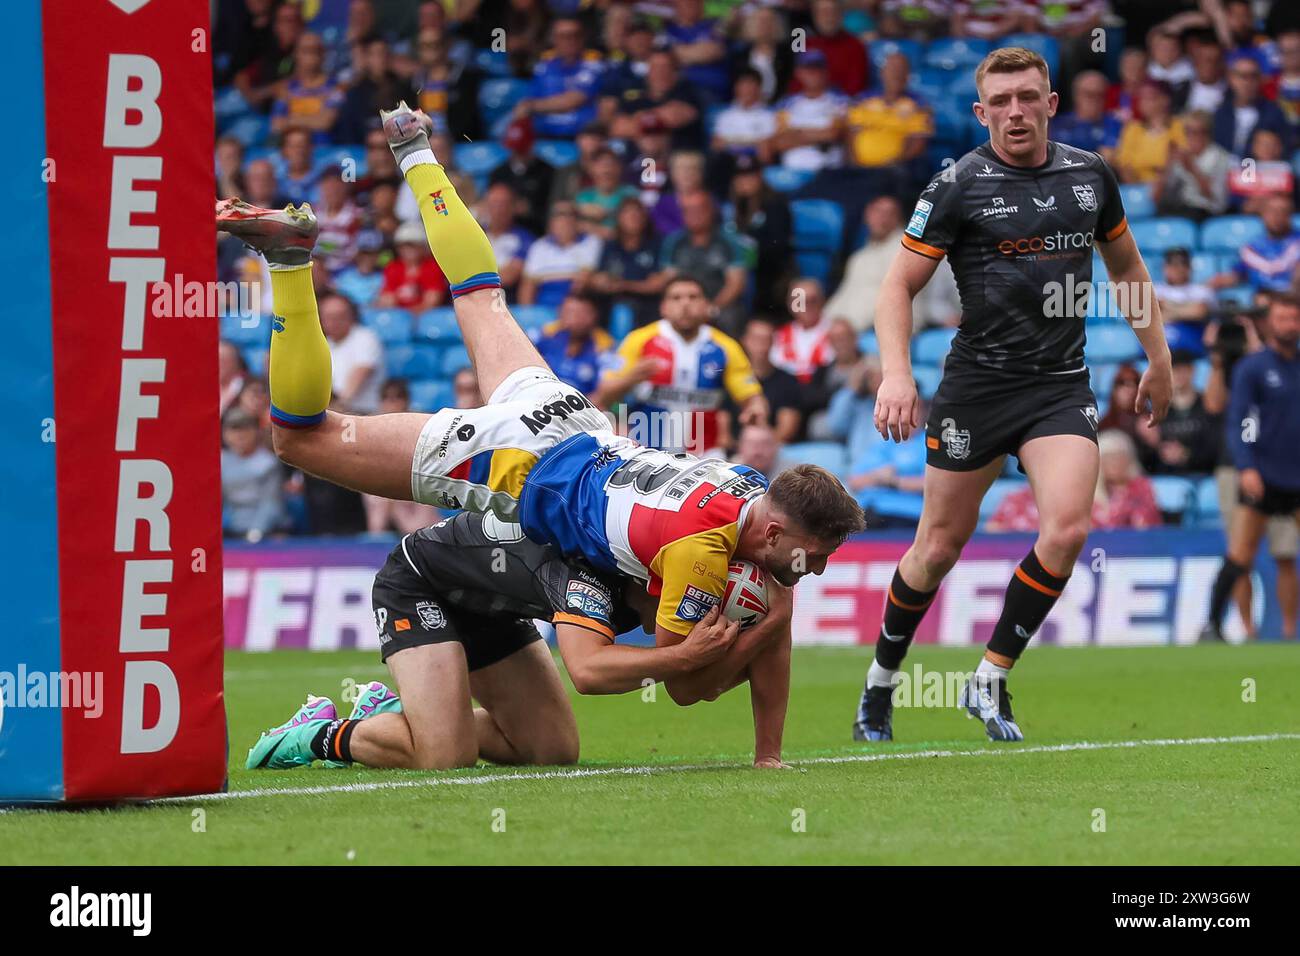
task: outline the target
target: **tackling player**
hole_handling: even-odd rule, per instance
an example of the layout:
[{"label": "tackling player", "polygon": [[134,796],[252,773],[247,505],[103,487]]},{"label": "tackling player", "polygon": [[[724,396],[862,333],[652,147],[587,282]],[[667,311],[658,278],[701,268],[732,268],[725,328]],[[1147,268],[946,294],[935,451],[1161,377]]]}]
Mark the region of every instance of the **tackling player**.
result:
[{"label": "tackling player", "polygon": [[273,211],[230,200],[218,204],[218,227],[239,237],[262,253],[269,263],[275,306],[270,362],[273,433],[277,454],[292,465],[358,491],[472,511],[488,511],[521,524],[529,537],[568,556],[583,556],[597,571],[626,573],[643,581],[657,598],[656,644],[677,644],[722,598],[732,557],[749,560],[787,587],[807,573],[819,573],[845,536],[864,527],[861,510],[832,474],[811,464],[790,468],[772,482],[745,466],[656,451],[614,434],[603,416],[581,393],[557,380],[505,306],[491,246],[428,147],[429,119],[403,105],[382,117],[396,159],[419,204],[431,250],[451,283],[456,316],[487,404],[484,408],[350,418],[326,410],[330,397],[330,358],[317,313],[309,260],[318,228],[309,207]]},{"label": "tackling player", "polygon": [[577,691],[586,694],[616,694],[640,688],[645,680],[664,681],[671,697],[681,705],[711,698],[747,679],[753,680],[756,767],[778,767],[788,690],[790,589],[769,587],[769,614],[738,639],[739,623],[725,621],[715,607],[679,645],[649,648],[614,644],[615,635],[653,620],[654,602],[636,580],[596,572],[580,560],[564,560],[551,548],[526,539],[520,528],[489,515],[464,512],[401,539],[376,577],[372,594],[382,656],[399,689],[400,698],[377,680],[363,687],[348,718],[341,718],[329,698],[312,696],[287,722],[262,735],[249,751],[247,768],[284,769],[322,760],[337,767],[355,762],[371,767],[429,769],[471,766],[480,758],[500,764],[568,764],[578,760],[578,732],[573,712],[553,660],[531,619],[543,618],[554,622],[558,647]]},{"label": "tackling player", "polygon": [[1006,689],[1007,675],[1060,596],[1087,536],[1098,472],[1097,411],[1084,360],[1085,309],[1078,308],[1078,289],[1090,288],[1094,243],[1105,261],[1111,282],[1127,291],[1129,321],[1148,358],[1134,407],[1154,425],[1165,417],[1172,390],[1171,361],[1148,272],[1127,225],[1116,178],[1101,156],[1048,140],[1046,126],[1058,107],[1044,59],[1024,48],[1003,48],[988,54],[975,73],[980,99],[972,107],[991,138],[934,178],[923,191],[880,291],[876,324],[884,377],[875,404],[875,423],[882,436],[903,442],[921,423],[909,356],[913,300],[948,255],[962,300],[962,318],[925,426],[927,451],[923,509],[913,544],[901,560],[890,585],[881,630],[854,726],[855,740],[892,740],[892,685],[916,629],[978,523],[980,502],[1010,454],[1028,476],[1040,517],[1038,538],[1008,584],[1001,614],[978,668],[962,692],[962,707],[983,722],[991,740],[1023,740]]}]

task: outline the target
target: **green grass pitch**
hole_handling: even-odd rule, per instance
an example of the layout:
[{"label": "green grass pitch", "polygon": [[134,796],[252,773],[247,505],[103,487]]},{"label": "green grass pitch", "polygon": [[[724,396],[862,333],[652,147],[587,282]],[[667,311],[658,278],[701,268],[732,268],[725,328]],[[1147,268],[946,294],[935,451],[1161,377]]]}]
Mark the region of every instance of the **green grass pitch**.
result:
[{"label": "green grass pitch", "polygon": [[[482,767],[449,773],[311,769],[246,772],[241,762],[258,732],[285,719],[309,691],[341,698],[343,680],[386,676],[372,653],[229,654],[226,689],[231,739],[230,790],[256,795],[95,810],[12,810],[0,813],[0,864],[549,864],[999,864],[1296,864],[1300,802],[1300,646],[1262,644],[1240,647],[1031,649],[1011,681],[1026,744],[997,747],[985,741],[981,726],[953,709],[898,709],[894,745],[853,744],[849,728],[870,649],[796,649],[785,751],[793,771],[750,770],[752,739],[748,694],[742,687],[712,704],[679,709],[661,689],[653,703],[639,695],[574,699],[584,747],[576,770]],[[907,662],[938,670],[969,670],[979,651],[922,647]]]}]

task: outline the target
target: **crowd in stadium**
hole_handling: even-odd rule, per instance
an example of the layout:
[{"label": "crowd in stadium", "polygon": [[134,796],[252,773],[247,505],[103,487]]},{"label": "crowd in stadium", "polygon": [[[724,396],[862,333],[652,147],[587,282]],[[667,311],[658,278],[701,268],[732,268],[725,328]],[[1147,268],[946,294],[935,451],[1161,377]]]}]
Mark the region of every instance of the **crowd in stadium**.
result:
[{"label": "crowd in stadium", "polygon": [[[378,123],[378,111],[404,99],[436,120],[433,149],[491,239],[512,309],[556,372],[605,407],[687,408],[708,416],[708,445],[771,476],[791,462],[814,461],[838,473],[868,511],[870,527],[913,526],[920,512],[925,432],[900,445],[884,442],[872,426],[872,395],[881,378],[873,331],[875,296],[918,192],[935,172],[986,138],[971,112],[974,67],[993,45],[1027,46],[1046,57],[1062,101],[1050,137],[1103,154],[1119,174],[1127,216],[1152,273],[1174,356],[1175,396],[1168,420],[1151,429],[1132,411],[1142,352],[1111,301],[1090,297],[1087,353],[1098,403],[1103,467],[1092,521],[1101,528],[1216,522],[1234,496],[1234,473],[1223,439],[1234,362],[1262,346],[1257,321],[1264,295],[1295,291],[1300,233],[1294,206],[1300,149],[1300,6],[1286,2],[1066,0],[659,0],[453,0],[438,2],[219,0],[215,36],[218,194],[270,207],[310,200],[322,225],[314,276],[333,360],[335,408],[361,413],[480,404],[441,274]],[[411,530],[437,519],[432,508],[359,496],[283,467],[269,449],[268,322],[223,317],[220,369],[226,531],[233,536]],[[918,301],[912,361],[923,398],[933,394],[961,308],[947,265]],[[986,500],[987,531],[1033,530],[1033,501],[1013,461]],[[671,276],[696,278],[712,306],[707,328],[682,315],[660,323],[660,297]],[[219,244],[219,278],[259,283],[261,316],[273,310],[260,260],[231,239]],[[737,427],[747,362],[770,405],[769,425]],[[1269,541],[1279,559],[1295,556],[1295,523],[1283,521]],[[689,389],[673,379],[673,363],[697,363],[700,373]]]}]

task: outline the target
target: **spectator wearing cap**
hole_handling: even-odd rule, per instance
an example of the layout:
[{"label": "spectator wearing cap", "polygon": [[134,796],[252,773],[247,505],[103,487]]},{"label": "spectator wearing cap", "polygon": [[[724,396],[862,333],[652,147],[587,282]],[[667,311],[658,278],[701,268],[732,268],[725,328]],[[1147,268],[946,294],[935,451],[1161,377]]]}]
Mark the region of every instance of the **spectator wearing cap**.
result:
[{"label": "spectator wearing cap", "polygon": [[1213,141],[1211,134],[1212,120],[1205,112],[1192,112],[1183,119],[1184,143],[1170,145],[1167,162],[1154,180],[1152,194],[1159,214],[1163,216],[1180,216],[1200,221],[1227,211],[1229,204],[1228,181],[1235,164],[1229,153]]},{"label": "spectator wearing cap", "polygon": [[746,323],[741,342],[755,378],[761,387],[769,409],[769,417],[779,442],[784,445],[801,440],[805,430],[805,405],[803,393],[795,377],[773,365],[771,355],[776,333],[775,323],[765,317],[754,317]]},{"label": "spectator wearing cap", "polygon": [[384,349],[374,330],[359,324],[357,308],[351,300],[336,292],[327,292],[319,297],[319,311],[322,328],[327,340],[331,356],[333,393],[336,406],[344,411],[362,414],[373,414],[378,410],[381,378],[384,366]]},{"label": "spectator wearing cap", "polygon": [[794,55],[791,48],[790,35],[781,12],[773,6],[759,6],[741,20],[741,42],[733,59],[732,72],[738,75],[741,70],[752,69],[760,76],[761,98],[764,103],[774,103],[786,89],[792,79]]},{"label": "spectator wearing cap", "polygon": [[668,276],[659,268],[660,242],[651,225],[649,213],[636,196],[623,199],[616,214],[614,235],[604,244],[597,267],[587,282],[587,290],[604,298],[610,306],[625,305],[632,310],[634,327],[646,325],[658,318],[658,302]]},{"label": "spectator wearing cap", "polygon": [[718,114],[714,122],[711,148],[716,153],[757,154],[761,160],[767,153],[767,143],[777,130],[775,111],[762,101],[761,75],[751,68],[745,68],[736,75],[732,102]]},{"label": "spectator wearing cap", "polygon": [[1173,340],[1184,336],[1188,342],[1200,343],[1204,327],[1216,303],[1215,295],[1208,285],[1191,281],[1190,253],[1184,248],[1172,248],[1163,253],[1163,280],[1154,284],[1154,290],[1167,330],[1168,337]]},{"label": "spectator wearing cap", "polygon": [[490,184],[502,183],[511,187],[517,197],[516,217],[520,225],[536,235],[544,230],[555,173],[553,166],[534,154],[535,137],[532,124],[526,119],[516,119],[509,124],[502,141],[509,153],[506,159],[491,172],[489,179]]},{"label": "spectator wearing cap", "polygon": [[1167,84],[1148,80],[1141,86],[1138,97],[1138,107],[1142,119],[1130,119],[1122,130],[1116,154],[1116,170],[1123,183],[1155,183],[1168,163],[1172,147],[1185,147],[1186,139],[1182,121],[1171,114],[1171,94]]},{"label": "spectator wearing cap", "polygon": [[[367,532],[374,534],[393,532],[403,535],[413,533],[438,521],[440,516],[438,511],[429,505],[406,500],[400,501],[363,493],[362,500],[366,515]],[[405,379],[393,378],[383,382],[380,388],[379,412],[383,414],[396,414],[410,411],[410,389]]]},{"label": "spectator wearing cap", "polygon": [[1242,247],[1238,252],[1237,262],[1231,270],[1213,277],[1208,284],[1216,289],[1247,283],[1256,292],[1286,292],[1291,290],[1300,260],[1300,233],[1295,232],[1291,220],[1294,206],[1290,196],[1272,195],[1263,200],[1259,216],[1265,228],[1265,234]]},{"label": "spectator wearing cap", "polygon": [[350,264],[356,253],[356,238],[362,224],[362,214],[350,197],[348,185],[343,179],[342,169],[336,167],[327,171],[322,177],[319,184],[319,200],[314,209],[319,225],[319,231],[314,258],[323,262],[330,275],[335,275]]},{"label": "spectator wearing cap", "polygon": [[[615,232],[615,221],[618,207],[625,199],[638,197],[636,188],[622,182],[622,163],[612,149],[604,148],[593,157],[592,164],[593,184],[587,188],[579,191],[575,198],[579,219],[579,228],[586,235],[593,235],[605,242],[611,239]],[[679,154],[672,157],[675,162]]]},{"label": "spectator wearing cap", "polygon": [[383,271],[380,267],[380,256],[384,246],[383,236],[376,229],[366,229],[359,232],[356,238],[356,251],[351,263],[334,277],[334,288],[363,308],[376,302],[382,288],[384,279]]},{"label": "spectator wearing cap", "polygon": [[781,155],[781,163],[788,168],[813,172],[840,167],[843,163],[842,143],[848,100],[844,95],[829,89],[825,54],[815,49],[797,54],[795,72],[801,92],[786,97],[777,104],[777,132],[770,143],[773,152]]},{"label": "spectator wearing cap", "polygon": [[289,126],[280,137],[280,153],[282,164],[282,171],[278,179],[286,201],[296,204],[316,201],[316,190],[320,175],[314,160],[313,133],[303,128]]},{"label": "spectator wearing cap", "polygon": [[334,130],[334,141],[344,143],[360,143],[381,109],[391,110],[398,101],[415,102],[415,92],[411,84],[392,69],[389,45],[382,37],[373,34],[359,44],[360,55],[358,76],[345,95]]},{"label": "spectator wearing cap", "polygon": [[600,310],[597,302],[587,295],[570,293],[560,305],[557,319],[533,333],[532,337],[540,355],[558,378],[590,396],[595,394],[602,370],[615,344],[609,333],[599,327]]},{"label": "spectator wearing cap", "polygon": [[880,87],[857,100],[848,111],[848,140],[851,147],[850,154],[854,165],[873,169],[909,162],[923,155],[934,132],[933,119],[930,109],[917,95],[907,91],[911,65],[904,54],[894,53],[887,57],[881,70]]},{"label": "spectator wearing cap", "polygon": [[726,39],[717,21],[703,16],[705,0],[672,0],[673,16],[664,23],[662,36],[667,46],[671,46],[683,68],[684,79],[711,102],[725,101],[730,91],[730,77],[727,55]]},{"label": "spectator wearing cap", "polygon": [[571,138],[597,115],[597,94],[600,86],[603,67],[599,53],[584,49],[584,28],[578,19],[566,16],[554,20],[551,29],[552,48],[543,55],[534,68],[528,96],[516,104],[516,117],[532,117],[536,135],[553,138]]},{"label": "spectator wearing cap", "polygon": [[305,32],[296,41],[293,62],[293,73],[286,81],[271,110],[271,128],[273,133],[281,134],[291,126],[309,130],[317,144],[328,144],[344,98],[343,92],[330,78],[324,67],[325,49],[323,39],[317,33]]},{"label": "spectator wearing cap", "polygon": [[[865,48],[860,40],[844,28],[841,0],[813,0],[810,8],[812,28],[807,37],[806,49],[820,51],[826,58],[829,86],[850,97],[855,97],[867,89],[869,64]],[[799,79],[795,77],[791,92],[797,92]]]},{"label": "spectator wearing cap", "polygon": [[518,294],[520,304],[558,306],[585,275],[596,267],[603,243],[594,236],[582,236],[578,228],[577,210],[573,202],[561,202],[552,206],[546,234],[532,244],[525,259]]},{"label": "spectator wearing cap", "polygon": [[677,54],[674,49],[657,49],[650,54],[646,76],[642,85],[624,91],[615,111],[609,119],[609,132],[612,137],[626,139],[659,127],[666,129],[671,136],[671,149],[703,149],[705,144],[700,100],[695,88],[679,71]]},{"label": "spectator wearing cap", "polygon": [[395,234],[396,255],[385,268],[378,303],[382,307],[420,311],[440,306],[448,294],[448,286],[444,274],[429,252],[426,235],[420,223],[411,222],[400,225]]},{"label": "spectator wearing cap", "polygon": [[1260,65],[1254,57],[1239,55],[1230,60],[1228,71],[1229,92],[1213,116],[1214,141],[1235,157],[1242,158],[1250,156],[1251,139],[1256,129],[1261,128],[1271,130],[1286,140],[1289,134],[1285,118],[1277,105],[1263,96],[1262,89],[1262,73]]},{"label": "spectator wearing cap", "polygon": [[482,204],[484,228],[496,258],[502,287],[508,295],[513,296],[523,272],[524,260],[536,236],[515,222],[516,197],[512,188],[504,182],[498,182],[488,188]]},{"label": "spectator wearing cap", "polygon": [[226,412],[222,421],[221,481],[223,509],[223,531],[225,535],[257,542],[266,535],[283,529],[287,522],[280,462],[274,453],[262,444],[256,419],[241,408],[233,407]]},{"label": "spectator wearing cap", "polygon": [[712,322],[730,335],[741,326],[746,311],[743,299],[747,278],[745,254],[738,242],[720,227],[714,201],[706,191],[696,190],[678,196],[684,225],[682,229],[666,237],[662,250],[661,266],[671,277],[679,275],[690,277],[699,283],[712,308]]},{"label": "spectator wearing cap", "polygon": [[1117,116],[1107,111],[1105,105],[1108,83],[1104,74],[1094,70],[1087,70],[1077,75],[1072,84],[1072,111],[1059,114],[1051,120],[1050,139],[1085,150],[1098,153],[1109,161],[1113,161],[1123,124]]},{"label": "spectator wearing cap", "polygon": [[792,220],[788,201],[768,185],[762,175],[762,166],[753,154],[740,154],[735,159],[731,179],[729,201],[724,216],[727,228],[752,243],[757,257],[753,272],[755,283],[753,308],[756,312],[777,313],[784,307],[784,294],[793,270],[793,259],[790,248]]}]

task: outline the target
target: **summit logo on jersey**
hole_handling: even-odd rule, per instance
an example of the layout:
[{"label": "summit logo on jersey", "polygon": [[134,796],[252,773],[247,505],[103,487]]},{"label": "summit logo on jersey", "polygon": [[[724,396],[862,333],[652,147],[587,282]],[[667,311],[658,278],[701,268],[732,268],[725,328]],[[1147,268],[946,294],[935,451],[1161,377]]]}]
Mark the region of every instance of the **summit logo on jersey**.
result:
[{"label": "summit logo on jersey", "polygon": [[1004,197],[994,197],[992,200],[992,206],[983,208],[980,214],[987,218],[991,218],[1004,219],[1014,214],[1018,211],[1018,205],[1006,206]]},{"label": "summit logo on jersey", "polygon": [[933,203],[923,199],[918,199],[913,213],[905,230],[907,234],[919,239],[923,237],[925,228],[930,214],[933,208]]}]

